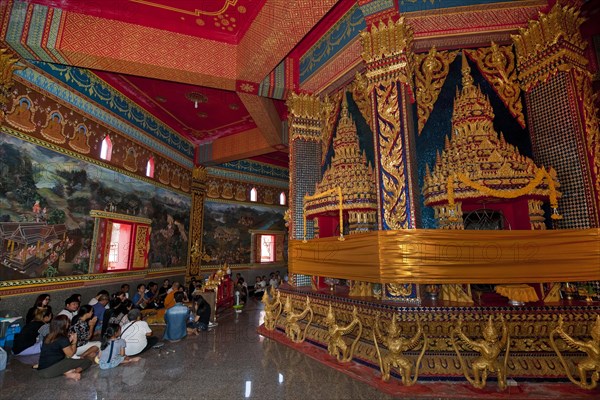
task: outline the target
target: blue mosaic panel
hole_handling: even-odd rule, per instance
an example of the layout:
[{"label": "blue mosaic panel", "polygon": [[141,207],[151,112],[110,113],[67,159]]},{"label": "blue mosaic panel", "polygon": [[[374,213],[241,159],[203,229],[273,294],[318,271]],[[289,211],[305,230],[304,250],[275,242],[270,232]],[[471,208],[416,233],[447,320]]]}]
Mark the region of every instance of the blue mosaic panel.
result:
[{"label": "blue mosaic panel", "polygon": [[[295,169],[289,172],[292,174],[292,182],[294,182],[292,207],[291,214],[294,222],[292,236],[293,239],[301,239],[304,237],[303,226],[303,199],[305,194],[314,194],[316,184],[321,178],[320,170],[321,148],[321,144],[314,141],[295,140],[292,144],[290,151],[294,162]],[[306,238],[312,238],[314,234],[313,221],[307,221],[307,227]]]},{"label": "blue mosaic panel", "polygon": [[516,0],[398,0],[398,4],[400,12],[405,13],[410,12],[449,8],[463,6],[470,6],[486,4],[510,2]]}]

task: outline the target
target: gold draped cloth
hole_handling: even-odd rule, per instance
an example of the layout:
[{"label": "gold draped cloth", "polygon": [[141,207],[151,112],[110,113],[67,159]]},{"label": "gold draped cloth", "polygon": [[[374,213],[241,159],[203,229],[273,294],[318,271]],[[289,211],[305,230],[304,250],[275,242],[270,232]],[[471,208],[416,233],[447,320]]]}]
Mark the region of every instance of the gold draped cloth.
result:
[{"label": "gold draped cloth", "polygon": [[417,230],[379,231],[347,236],[343,242],[334,237],[308,240],[305,244],[300,240],[290,240],[289,272],[293,273],[381,283],[519,283],[581,281],[600,280],[600,229],[572,230],[472,231],[415,229]]},{"label": "gold draped cloth", "polygon": [[497,293],[508,298],[512,300],[523,302],[534,302],[540,300],[534,288],[526,284],[506,284],[504,285],[496,285],[495,289]]}]

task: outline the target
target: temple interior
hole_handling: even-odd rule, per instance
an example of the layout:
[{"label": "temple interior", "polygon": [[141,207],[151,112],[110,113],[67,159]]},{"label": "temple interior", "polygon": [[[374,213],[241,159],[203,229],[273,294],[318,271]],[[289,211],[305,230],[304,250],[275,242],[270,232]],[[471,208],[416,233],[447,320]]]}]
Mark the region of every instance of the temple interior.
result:
[{"label": "temple interior", "polygon": [[600,398],[600,0],[0,0],[0,399],[242,398],[263,399],[513,398],[552,399]]}]

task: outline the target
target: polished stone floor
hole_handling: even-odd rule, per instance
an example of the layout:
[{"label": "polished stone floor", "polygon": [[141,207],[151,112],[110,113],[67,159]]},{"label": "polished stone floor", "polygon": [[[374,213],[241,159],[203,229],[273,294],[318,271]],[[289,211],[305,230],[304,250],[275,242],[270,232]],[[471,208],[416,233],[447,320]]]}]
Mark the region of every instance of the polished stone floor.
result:
[{"label": "polished stone floor", "polygon": [[167,343],[162,349],[154,349],[147,353],[139,363],[115,368],[111,370],[101,370],[96,365],[83,373],[81,381],[74,382],[62,377],[51,379],[40,379],[32,368],[12,357],[5,371],[0,372],[0,399],[128,399],[158,400],[163,399],[321,399],[389,399],[390,397],[376,390],[283,345],[257,334],[256,329],[261,321],[261,303],[252,301],[241,314],[230,314],[220,318],[218,327],[199,336],[191,337],[177,343]]}]

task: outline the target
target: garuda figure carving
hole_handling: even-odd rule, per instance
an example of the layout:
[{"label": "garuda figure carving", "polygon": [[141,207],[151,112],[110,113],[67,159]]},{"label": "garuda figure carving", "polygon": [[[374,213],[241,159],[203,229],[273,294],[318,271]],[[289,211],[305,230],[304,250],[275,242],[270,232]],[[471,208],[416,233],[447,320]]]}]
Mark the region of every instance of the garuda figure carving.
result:
[{"label": "garuda figure carving", "polygon": [[[565,370],[568,377],[571,382],[584,389],[592,389],[596,388],[600,377],[600,315],[597,315],[596,321],[591,330],[591,335],[592,339],[587,341],[580,341],[574,339],[564,331],[563,326],[564,322],[562,314],[559,318],[558,326],[551,332],[550,337],[551,345],[558,356],[562,365]],[[574,378],[568,366],[556,344],[554,337],[557,334],[565,341],[568,346],[581,352],[585,352],[587,356],[584,360],[577,364],[577,369],[579,373],[579,382]],[[588,384],[587,375],[591,370],[592,374]]]},{"label": "garuda figure carving", "polygon": [[[386,329],[382,329],[380,325],[380,313],[377,313],[373,334],[374,343],[377,351],[383,381],[387,382],[390,378],[391,369],[396,368],[401,376],[403,385],[408,386],[414,385],[418,378],[418,372],[420,364],[428,344],[428,340],[426,336],[423,332],[420,318],[417,318],[417,333],[411,338],[405,338],[401,336],[401,330],[398,324],[396,314],[393,314],[392,320]],[[403,353],[416,347],[420,342],[421,335],[423,339],[422,349],[415,364],[415,375],[411,379],[413,364]],[[379,346],[379,341],[387,348],[388,352],[382,358]]]},{"label": "garuda figure carving", "polygon": [[[510,347],[509,340],[508,328],[503,316],[501,314],[500,319],[502,323],[502,336],[498,341],[498,333],[493,323],[492,316],[489,317],[488,322],[483,331],[483,340],[471,340],[462,332],[462,318],[459,319],[457,327],[452,330],[451,335],[452,346],[457,354],[465,377],[473,386],[480,389],[485,387],[488,373],[497,373],[498,377],[498,386],[500,390],[505,390],[507,386],[506,370]],[[480,356],[472,362],[473,379],[469,374],[465,363],[458,348],[457,341],[459,340],[471,349],[480,353]],[[500,354],[506,348],[503,365],[500,365],[498,358]]]},{"label": "garuda figure carving", "polygon": [[[314,314],[311,306],[309,297],[307,295],[305,309],[300,313],[295,313],[291,301],[291,296],[287,296],[283,311],[286,313],[285,332],[289,339],[296,343],[301,343],[305,340],[307,331],[312,322]],[[307,317],[308,315],[309,317],[304,330],[302,331],[298,322]]]},{"label": "garuda figure carving", "polygon": [[264,325],[267,330],[271,331],[275,329],[275,326],[280,315],[283,307],[280,298],[280,292],[273,289],[273,286],[271,286],[271,295],[273,299],[272,302],[269,298],[269,293],[265,290],[261,301],[264,305],[265,314],[264,321]]},{"label": "garuda figure carving", "polygon": [[[328,352],[332,357],[336,357],[339,362],[349,362],[353,357],[356,346],[362,334],[363,325],[358,316],[357,310],[354,306],[352,314],[353,319],[347,326],[338,326],[331,304],[330,303],[327,316],[324,321],[326,326],[328,326],[328,331],[329,335],[328,340]],[[358,332],[355,338],[349,347],[342,337],[349,334],[358,328]]]}]

